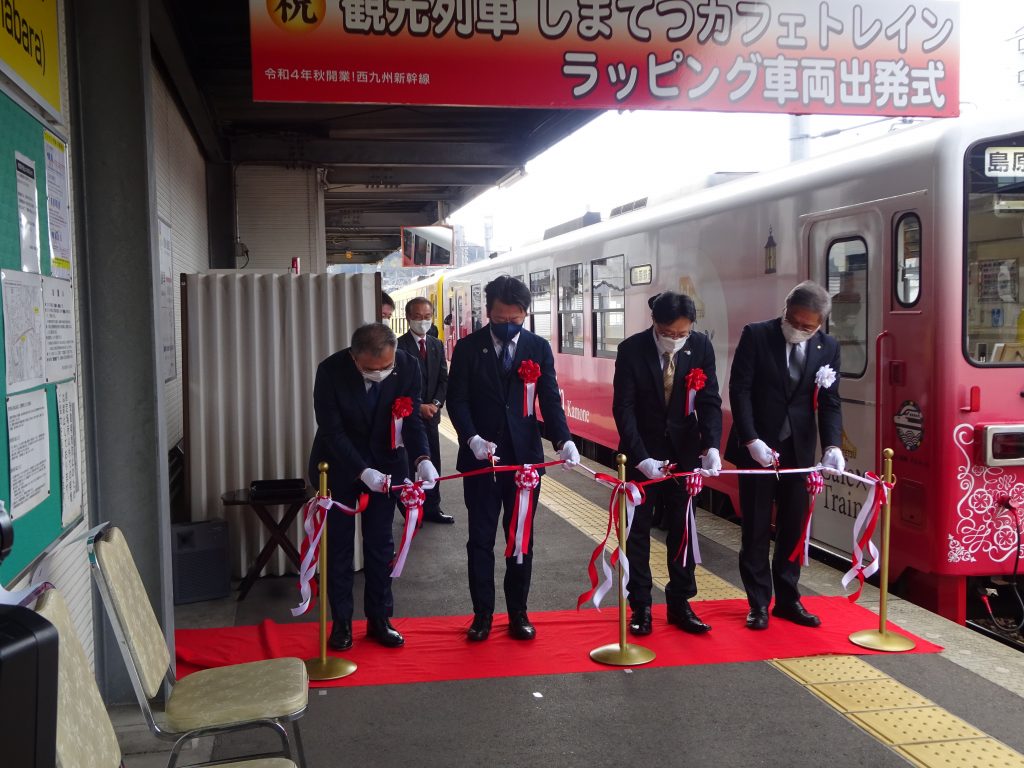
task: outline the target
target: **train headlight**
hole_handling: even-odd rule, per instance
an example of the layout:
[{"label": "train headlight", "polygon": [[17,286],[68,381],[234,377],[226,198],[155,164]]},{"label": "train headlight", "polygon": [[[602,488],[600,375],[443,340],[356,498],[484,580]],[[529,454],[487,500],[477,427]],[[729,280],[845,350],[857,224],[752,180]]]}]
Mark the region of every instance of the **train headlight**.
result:
[{"label": "train headlight", "polygon": [[1024,425],[1005,425],[993,426],[982,427],[984,459],[987,466],[1024,466]]}]

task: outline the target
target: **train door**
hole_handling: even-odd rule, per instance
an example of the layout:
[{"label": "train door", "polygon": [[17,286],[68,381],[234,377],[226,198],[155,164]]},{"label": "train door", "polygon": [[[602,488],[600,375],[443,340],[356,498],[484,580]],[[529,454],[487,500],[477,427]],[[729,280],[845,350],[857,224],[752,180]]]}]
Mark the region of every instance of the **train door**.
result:
[{"label": "train door", "polygon": [[[881,266],[885,260],[884,215],[875,205],[865,205],[826,214],[809,216],[808,243],[809,274],[811,279],[826,287],[832,299],[832,310],[827,322],[827,332],[839,341],[841,358],[840,391],[843,407],[843,429],[841,450],[846,458],[848,470],[859,474],[876,469],[874,444],[875,366],[873,342],[879,329],[881,308],[877,301],[883,282]],[[852,523],[864,500],[863,488],[857,482],[826,476],[825,490],[818,497],[813,526],[813,536],[818,543],[832,550],[847,554],[851,551]]]}]

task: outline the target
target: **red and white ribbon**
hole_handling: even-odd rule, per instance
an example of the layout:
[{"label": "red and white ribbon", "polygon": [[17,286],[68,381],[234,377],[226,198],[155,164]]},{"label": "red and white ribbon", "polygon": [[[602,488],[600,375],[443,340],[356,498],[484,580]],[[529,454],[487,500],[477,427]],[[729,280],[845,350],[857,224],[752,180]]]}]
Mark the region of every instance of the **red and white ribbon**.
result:
[{"label": "red and white ribbon", "polygon": [[703,483],[703,476],[697,471],[686,477],[685,481],[688,498],[685,521],[679,549],[676,554],[674,560],[682,556],[682,565],[686,567],[688,560],[688,543],[692,542],[692,548],[695,564],[702,564],[699,547],[694,506],[694,501],[697,495],[701,492]]},{"label": "red and white ribbon", "polygon": [[[851,602],[856,602],[860,595],[865,581],[879,570],[881,562],[878,550],[871,539],[878,520],[882,504],[887,502],[894,483],[886,483],[873,473],[867,471],[864,478],[873,482],[868,491],[865,501],[854,523],[853,534],[853,566],[843,577],[841,583],[844,589],[856,578],[858,582],[857,590],[848,597]],[[872,560],[871,564],[865,565],[865,551]]]},{"label": "red and white ribbon", "polygon": [[529,554],[529,544],[531,532],[533,513],[533,492],[539,484],[540,480],[539,472],[531,465],[525,463],[522,468],[516,471],[514,478],[517,490],[517,495],[509,530],[507,536],[505,558],[515,557],[518,564],[523,563],[523,556]]},{"label": "red and white ribbon", "polygon": [[807,566],[809,562],[809,542],[811,530],[812,517],[817,495],[824,490],[824,479],[818,471],[811,471],[806,477],[806,488],[808,495],[808,507],[804,517],[802,528],[803,533],[801,539],[796,544],[789,557],[789,562],[796,562],[799,558],[801,566]]},{"label": "red and white ribbon", "polygon": [[347,507],[339,502],[332,500],[330,496],[322,497],[318,495],[308,501],[302,510],[303,518],[303,527],[305,535],[301,545],[301,560],[299,572],[300,604],[290,610],[293,616],[300,616],[309,610],[312,597],[317,593],[316,584],[312,581],[318,565],[320,540],[326,523],[327,512],[334,505],[347,514],[352,515],[359,514],[365,510],[369,500],[368,494],[361,494],[355,507]]},{"label": "red and white ribbon", "polygon": [[687,390],[686,411],[687,416],[694,412],[695,404],[695,399],[697,392],[704,388],[706,384],[707,377],[703,369],[695,368],[689,371],[685,378],[685,385]]},{"label": "red and white ribbon", "polygon": [[399,500],[405,510],[405,520],[399,552],[392,564],[391,575],[395,579],[401,576],[410,550],[412,541],[422,524],[423,512],[423,506],[425,502],[425,493],[420,482],[408,482],[402,486]]},{"label": "red and white ribbon", "polygon": [[[593,550],[588,567],[591,588],[579,596],[577,603],[577,610],[590,600],[598,610],[602,601],[615,583],[614,569],[620,562],[622,566],[622,582],[623,598],[628,597],[629,563],[624,546],[632,525],[636,506],[643,503],[644,495],[641,487],[631,482],[623,483],[612,477],[601,473],[595,473],[595,480],[614,489],[610,497],[608,522],[604,538]],[[618,542],[609,562],[607,556],[607,543],[613,530],[618,531],[620,516],[620,504],[624,497],[626,508],[626,539]],[[601,565],[600,577],[596,568],[599,560]]]},{"label": "red and white ribbon", "polygon": [[392,418],[391,423],[390,438],[391,448],[396,449],[404,446],[402,435],[402,429],[404,418],[412,415],[413,404],[412,399],[408,397],[399,397],[393,402],[391,410]]},{"label": "red and white ribbon", "polygon": [[524,417],[534,415],[535,411],[534,405],[536,396],[536,383],[539,379],[541,374],[540,366],[532,360],[523,360],[518,369],[518,373],[523,383],[523,413]]}]

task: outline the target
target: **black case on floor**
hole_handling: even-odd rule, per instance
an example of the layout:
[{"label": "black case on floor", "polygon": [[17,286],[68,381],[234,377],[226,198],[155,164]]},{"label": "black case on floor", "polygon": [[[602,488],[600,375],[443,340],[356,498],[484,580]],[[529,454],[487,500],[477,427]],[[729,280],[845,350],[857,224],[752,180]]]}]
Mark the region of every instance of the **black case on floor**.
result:
[{"label": "black case on floor", "polygon": [[0,606],[0,763],[11,768],[52,768],[55,764],[57,701],[58,648],[58,632],[52,625],[30,609],[13,606]]}]

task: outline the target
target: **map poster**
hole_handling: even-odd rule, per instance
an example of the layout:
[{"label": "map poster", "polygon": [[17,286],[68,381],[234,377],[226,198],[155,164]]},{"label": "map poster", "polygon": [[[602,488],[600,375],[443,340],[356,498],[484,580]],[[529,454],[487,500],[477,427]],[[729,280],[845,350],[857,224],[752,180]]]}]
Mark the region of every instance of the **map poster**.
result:
[{"label": "map poster", "polygon": [[45,276],[41,278],[43,290],[43,308],[45,339],[45,377],[47,382],[65,380],[74,376],[76,369],[76,352],[73,293],[69,282]]},{"label": "map poster", "polygon": [[30,511],[47,498],[50,492],[49,439],[46,393],[43,389],[28,393],[7,397],[7,412],[10,459],[11,516],[15,520]]},{"label": "map poster", "polygon": [[165,383],[176,379],[176,355],[173,264],[172,257],[173,251],[172,230],[170,224],[162,218],[158,218],[159,232],[160,283],[159,308],[162,368]]},{"label": "map poster", "polygon": [[38,202],[35,161],[15,151],[15,166],[21,258],[22,271],[40,273],[40,256]]},{"label": "map poster", "polygon": [[44,130],[44,146],[47,207],[47,220],[51,259],[51,273],[53,277],[68,280],[72,280],[72,262],[67,155],[66,144],[49,132]]},{"label": "map poster", "polygon": [[6,388],[8,393],[18,392],[45,383],[44,356],[44,328],[42,286],[40,276],[13,270],[0,270],[0,284],[2,288],[6,374]]},{"label": "map poster", "polygon": [[77,519],[81,513],[82,490],[81,479],[79,435],[79,412],[77,384],[74,380],[56,385],[60,449],[62,497],[62,527],[66,527]]}]

